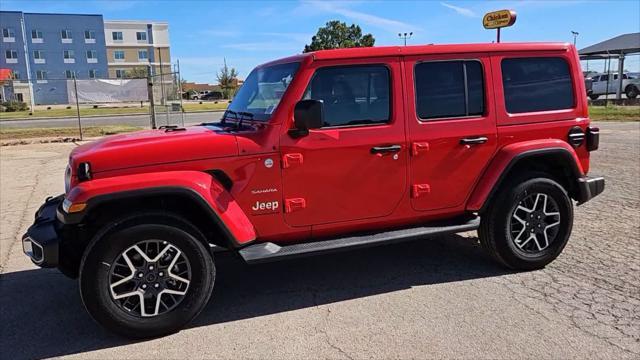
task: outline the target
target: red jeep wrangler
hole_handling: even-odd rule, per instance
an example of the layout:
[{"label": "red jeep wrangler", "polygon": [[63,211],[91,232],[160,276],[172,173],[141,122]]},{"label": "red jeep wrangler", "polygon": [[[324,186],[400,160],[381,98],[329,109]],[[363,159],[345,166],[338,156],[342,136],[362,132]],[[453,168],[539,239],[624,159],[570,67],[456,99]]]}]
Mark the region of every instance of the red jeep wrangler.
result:
[{"label": "red jeep wrangler", "polygon": [[302,54],[261,65],[249,75],[220,121],[184,128],[174,126],[105,138],[76,148],[70,156],[65,175],[66,194],[46,200],[23,239],[24,252],[40,267],[57,267],[70,277],[78,277],[82,300],[91,316],[109,329],[129,337],[151,337],[178,331],[202,310],[210,298],[215,278],[214,249],[233,251],[250,264],[410,240],[428,241],[429,236],[477,230],[483,247],[502,265],[519,270],[540,269],[555,259],[567,243],[573,224],[573,200],[581,204],[604,191],[603,177],[587,177],[590,152],[598,148],[599,130],[590,126],[583,77],[575,47],[561,43],[504,43],[341,49]]}]

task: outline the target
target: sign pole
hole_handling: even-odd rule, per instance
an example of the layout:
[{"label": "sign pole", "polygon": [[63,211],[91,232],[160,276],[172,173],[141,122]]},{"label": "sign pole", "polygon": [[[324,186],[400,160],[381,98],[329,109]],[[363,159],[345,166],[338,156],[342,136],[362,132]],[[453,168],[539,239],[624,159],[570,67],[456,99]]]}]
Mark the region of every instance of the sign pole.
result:
[{"label": "sign pole", "polygon": [[500,42],[501,28],[497,28],[497,43],[501,43]]}]

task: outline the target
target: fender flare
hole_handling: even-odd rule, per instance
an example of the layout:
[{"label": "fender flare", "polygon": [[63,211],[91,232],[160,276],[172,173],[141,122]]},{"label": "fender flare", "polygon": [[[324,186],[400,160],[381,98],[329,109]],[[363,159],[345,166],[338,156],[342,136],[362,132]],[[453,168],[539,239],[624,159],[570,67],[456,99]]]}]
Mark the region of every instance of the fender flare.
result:
[{"label": "fender flare", "polygon": [[67,195],[66,199],[73,203],[87,203],[86,207],[82,212],[75,214],[67,214],[59,211],[62,222],[66,224],[79,224],[89,212],[100,205],[125,199],[162,195],[178,195],[185,196],[194,201],[211,219],[221,230],[227,241],[234,247],[241,247],[255,240],[256,233],[252,223],[230,193],[213,177],[207,173],[196,171],[171,171],[167,172],[144,173],[95,179],[77,184]]},{"label": "fender flare", "polygon": [[537,140],[521,142],[510,144],[499,150],[476,185],[467,203],[466,210],[476,212],[481,212],[485,210],[487,205],[495,194],[497,190],[506,179],[508,173],[517,163],[525,159],[540,156],[546,156],[550,155],[562,157],[563,163],[570,164],[569,169],[576,182],[584,176],[584,171],[577,155],[573,148],[565,142],[557,139],[548,139],[546,140]]}]

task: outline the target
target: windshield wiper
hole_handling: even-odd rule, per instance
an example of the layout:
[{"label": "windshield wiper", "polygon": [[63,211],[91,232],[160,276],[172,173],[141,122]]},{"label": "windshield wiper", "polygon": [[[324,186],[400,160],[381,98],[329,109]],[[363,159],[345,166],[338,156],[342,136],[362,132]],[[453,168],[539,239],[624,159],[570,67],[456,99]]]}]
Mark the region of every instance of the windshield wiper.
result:
[{"label": "windshield wiper", "polygon": [[221,120],[221,124],[226,124],[227,114],[233,115],[236,120],[238,120],[238,113],[234,111],[230,110],[226,110]]},{"label": "windshield wiper", "polygon": [[242,127],[242,122],[246,116],[249,120],[253,120],[254,116],[254,114],[249,112],[246,112],[242,111],[237,113],[239,116],[240,114],[238,127]]}]

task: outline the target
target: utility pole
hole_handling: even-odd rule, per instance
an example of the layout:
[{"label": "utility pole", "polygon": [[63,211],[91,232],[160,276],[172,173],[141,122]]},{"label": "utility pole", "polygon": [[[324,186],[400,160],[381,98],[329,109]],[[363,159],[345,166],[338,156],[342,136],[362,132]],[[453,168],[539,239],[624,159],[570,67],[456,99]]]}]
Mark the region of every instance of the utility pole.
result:
[{"label": "utility pole", "polygon": [[21,25],[21,29],[23,42],[23,47],[25,62],[27,73],[27,79],[29,91],[30,103],[30,114],[33,114],[35,110],[35,103],[33,85],[31,71],[29,56],[29,52],[26,33],[26,29],[24,21],[24,17],[22,13],[20,20]]},{"label": "utility pole", "polygon": [[79,105],[78,91],[77,88],[76,74],[74,70],[72,74],[73,78],[74,90],[75,94],[76,106],[77,113],[78,125],[80,139],[82,142],[83,138],[83,135],[81,121]]},{"label": "utility pole", "polygon": [[152,69],[151,62],[148,67],[147,76],[147,87],[149,102],[151,128],[156,130],[156,117],[154,97],[153,84],[151,73]]},{"label": "utility pole", "polygon": [[407,39],[410,39],[413,34],[412,32],[407,33],[407,32],[403,33],[398,33],[399,38],[403,39],[404,43],[404,46],[408,45],[407,44]]},{"label": "utility pole", "polygon": [[573,36],[573,45],[575,46],[576,44],[577,36],[580,34],[577,32],[572,30],[571,32]]}]

